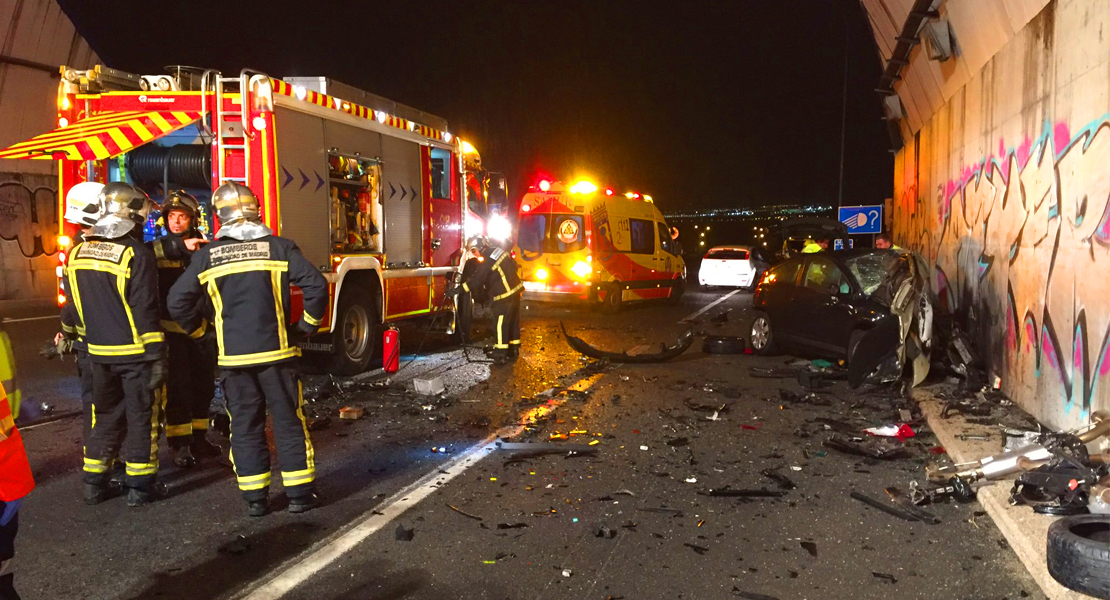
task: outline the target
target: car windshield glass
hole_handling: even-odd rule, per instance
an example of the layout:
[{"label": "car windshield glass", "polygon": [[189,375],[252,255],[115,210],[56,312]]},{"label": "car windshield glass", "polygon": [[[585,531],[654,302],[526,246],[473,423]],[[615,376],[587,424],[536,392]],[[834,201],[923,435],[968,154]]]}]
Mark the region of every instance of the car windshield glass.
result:
[{"label": "car windshield glass", "polygon": [[748,251],[744,250],[711,250],[706,258],[724,260],[746,260],[750,257]]},{"label": "car windshield glass", "polygon": [[878,252],[859,255],[845,261],[850,270],[859,283],[864,294],[870,296],[880,287],[892,267],[898,259],[898,254],[891,252]]},{"label": "car windshield glass", "polygon": [[522,250],[533,253],[563,253],[579,251],[585,247],[584,219],[582,215],[531,214],[522,216],[519,226],[518,243]]}]

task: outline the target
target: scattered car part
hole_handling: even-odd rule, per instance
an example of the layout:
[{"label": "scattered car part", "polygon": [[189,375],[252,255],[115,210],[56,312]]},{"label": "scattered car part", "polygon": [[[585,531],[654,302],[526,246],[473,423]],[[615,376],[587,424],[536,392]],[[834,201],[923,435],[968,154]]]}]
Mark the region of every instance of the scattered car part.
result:
[{"label": "scattered car part", "polygon": [[911,502],[916,505],[936,502],[939,498],[951,497],[962,503],[970,502],[975,499],[975,491],[969,483],[957,477],[952,477],[945,486],[933,487],[923,487],[916,481],[911,481],[909,491]]},{"label": "scattered car part", "polygon": [[608,352],[595,348],[583,340],[568,333],[564,324],[560,321],[560,326],[565,339],[572,349],[588,357],[598,359],[605,359],[615,363],[650,363],[663,362],[677,357],[683,353],[692,346],[694,339],[694,334],[692,330],[686,331],[672,346],[662,345],[659,353],[630,355],[624,352]]},{"label": "scattered car part", "polygon": [[1091,489],[1089,496],[1089,500],[1088,509],[1090,513],[1110,515],[1110,475],[1107,475],[1098,481]]},{"label": "scattered car part", "polygon": [[734,489],[727,487],[710,489],[705,492],[698,492],[698,495],[714,497],[731,497],[754,498],[767,498],[782,497],[786,495],[786,491],[781,491],[762,489]]},{"label": "scattered car part", "polygon": [[456,512],[462,515],[471,519],[479,521],[483,521],[482,517],[468,513],[455,506],[448,503],[447,502],[446,506]]},{"label": "scattered car part", "polygon": [[879,510],[896,517],[908,521],[913,522],[920,521],[917,517],[902,509],[883,502],[856,491],[854,491],[849,494],[852,498]]},{"label": "scattered car part", "polygon": [[743,338],[738,336],[706,336],[703,341],[702,348],[703,352],[710,354],[742,354],[745,349],[745,343]]},{"label": "scattered car part", "polygon": [[782,489],[787,490],[796,489],[796,485],[792,480],[772,469],[764,469],[759,472],[766,477],[776,482]]},{"label": "scattered car part", "polygon": [[908,513],[914,516],[920,521],[931,524],[938,524],[941,522],[939,518],[932,514],[920,508],[912,501],[911,497],[904,495],[897,487],[886,487],[885,492],[893,503]]},{"label": "scattered car part", "polygon": [[1047,535],[1047,561],[1048,571],[1056,581],[1068,588],[1102,599],[1110,599],[1110,515],[1077,515],[1060,518],[1050,526]]},{"label": "scattered car part", "polygon": [[1100,474],[1081,462],[1066,456],[1058,457],[1046,464],[1023,473],[1017,478],[1013,486],[1009,500],[1011,505],[1024,505],[1032,507],[1035,513],[1057,516],[1081,514],[1087,513],[1088,497],[1092,485],[1098,481]]},{"label": "scattered car part", "polygon": [[986,417],[992,414],[993,408],[991,405],[978,402],[951,400],[946,402],[940,416],[943,419],[948,419],[954,412],[966,416],[973,416]]},{"label": "scattered car part", "polygon": [[[1020,449],[986,457],[975,462],[939,467],[932,465],[926,466],[926,476],[930,481],[943,482],[954,476],[973,482],[983,479],[1000,479],[1023,470],[1028,470],[1048,462],[1055,454],[1042,443],[1030,445]],[[1065,434],[1054,434],[1058,436],[1067,436],[1084,445],[1110,433],[1110,413],[1103,411],[1097,411],[1091,414],[1092,424]],[[1089,458],[1101,461],[1100,454]],[[1046,438],[1046,443],[1053,441]]]},{"label": "scattered car part", "polygon": [[871,438],[867,439],[853,438],[835,433],[823,442],[824,446],[846,453],[878,459],[887,460],[909,456],[907,451],[899,442],[892,442],[886,438]]}]

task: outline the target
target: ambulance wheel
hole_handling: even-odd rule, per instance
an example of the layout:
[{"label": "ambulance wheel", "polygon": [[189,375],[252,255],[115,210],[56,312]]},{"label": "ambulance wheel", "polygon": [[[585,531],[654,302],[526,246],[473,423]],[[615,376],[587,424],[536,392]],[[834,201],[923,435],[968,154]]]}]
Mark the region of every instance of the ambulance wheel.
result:
[{"label": "ambulance wheel", "polygon": [[602,302],[601,309],[603,313],[614,314],[620,311],[622,307],[622,291],[618,284],[612,284],[605,288],[606,293],[605,298]]},{"label": "ambulance wheel", "polygon": [[684,294],[686,286],[686,279],[683,277],[676,280],[671,289],[668,301],[673,304],[678,304]]},{"label": "ambulance wheel", "polygon": [[373,304],[373,296],[366,286],[356,283],[342,287],[333,334],[333,350],[331,359],[330,372],[342,375],[356,375],[367,370],[375,350],[379,320]]}]

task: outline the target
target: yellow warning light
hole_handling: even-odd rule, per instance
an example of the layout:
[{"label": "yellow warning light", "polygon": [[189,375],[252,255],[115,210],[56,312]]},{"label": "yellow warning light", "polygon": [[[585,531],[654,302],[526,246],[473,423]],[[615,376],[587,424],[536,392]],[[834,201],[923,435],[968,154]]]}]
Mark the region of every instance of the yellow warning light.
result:
[{"label": "yellow warning light", "polygon": [[463,140],[461,143],[462,152],[465,154],[473,153],[477,152],[476,148],[472,144],[467,141]]},{"label": "yellow warning light", "polygon": [[535,278],[538,280],[543,281],[548,278],[548,272],[545,268],[540,268],[535,271]]},{"label": "yellow warning light", "polygon": [[592,268],[589,263],[582,261],[578,261],[572,266],[571,270],[580,278],[585,279],[592,273]]},{"label": "yellow warning light", "polygon": [[591,194],[597,191],[598,188],[596,184],[587,180],[580,180],[572,185],[569,189],[570,193],[583,194]]},{"label": "yellow warning light", "polygon": [[69,236],[65,235],[59,235],[57,238],[57,245],[63,248],[68,248],[72,244],[72,240]]}]

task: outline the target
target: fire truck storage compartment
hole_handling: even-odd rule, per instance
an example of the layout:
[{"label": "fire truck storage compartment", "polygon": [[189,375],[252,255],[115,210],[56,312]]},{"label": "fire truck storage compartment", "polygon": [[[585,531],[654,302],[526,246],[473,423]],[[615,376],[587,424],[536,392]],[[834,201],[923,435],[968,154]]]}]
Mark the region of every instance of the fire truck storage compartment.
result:
[{"label": "fire truck storage compartment", "polygon": [[338,254],[373,253],[381,252],[382,211],[381,207],[382,169],[379,158],[381,154],[381,134],[338,122],[324,121],[325,144],[328,150],[328,195],[332,253]]},{"label": "fire truck storage compartment", "polygon": [[328,175],[327,148],[324,136],[324,119],[279,106],[275,108],[275,128],[277,139],[278,176],[280,189],[281,235],[295,240],[307,260],[314,265],[330,268],[329,198],[326,180]]},{"label": "fire truck storage compartment", "polygon": [[385,246],[389,266],[404,267],[416,267],[423,259],[423,203],[421,179],[420,148],[417,143],[384,135],[381,139],[382,147],[383,176],[382,193],[384,216],[386,223],[384,230]]}]

